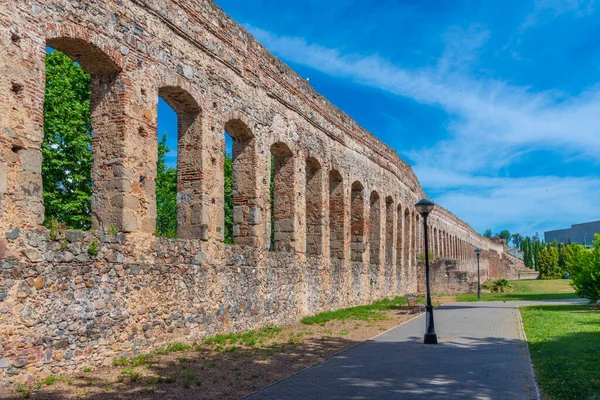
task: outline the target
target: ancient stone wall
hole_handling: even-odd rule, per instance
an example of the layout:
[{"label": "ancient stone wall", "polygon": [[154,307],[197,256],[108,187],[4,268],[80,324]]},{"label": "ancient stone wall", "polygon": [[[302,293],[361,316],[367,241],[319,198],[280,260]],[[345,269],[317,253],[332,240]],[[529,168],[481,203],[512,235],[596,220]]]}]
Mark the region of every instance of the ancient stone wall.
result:
[{"label": "ancient stone wall", "polygon": [[[423,222],[413,205],[425,195],[410,167],[392,150],[327,101],[209,0],[130,0],[82,2],[63,0],[3,0],[0,4],[0,228],[0,266],[0,379],[7,379],[106,362],[113,357],[148,349],[160,342],[183,337],[190,341],[213,333],[254,328],[269,322],[282,323],[310,313],[358,304],[417,290],[417,260],[424,252]],[[46,46],[64,52],[82,66],[92,77],[93,229],[89,232],[50,232],[40,226],[44,219],[41,175]],[[156,214],[157,104],[161,96],[178,115],[178,239],[154,239]],[[477,247],[502,259],[502,250],[439,205],[429,218],[431,252],[460,262],[458,267],[472,273],[473,250]],[[225,131],[233,138],[234,226],[235,245],[224,245],[223,179]],[[272,205],[269,194],[271,156],[274,160],[275,197]]]}]

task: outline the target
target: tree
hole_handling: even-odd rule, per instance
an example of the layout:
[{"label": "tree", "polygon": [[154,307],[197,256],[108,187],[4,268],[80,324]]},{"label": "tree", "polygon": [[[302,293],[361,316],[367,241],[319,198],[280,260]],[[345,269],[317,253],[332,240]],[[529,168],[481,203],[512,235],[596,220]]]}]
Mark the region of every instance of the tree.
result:
[{"label": "tree", "polygon": [[43,196],[45,211],[44,225],[48,226],[55,221],[74,229],[91,229],[91,198],[92,192],[91,169],[92,159],[90,126],[91,128],[90,107],[90,76],[79,66],[63,53],[53,51],[46,54],[46,80],[44,104],[44,138],[42,144],[42,166]]},{"label": "tree", "polygon": [[563,272],[559,268],[559,257],[557,248],[551,246],[549,247],[542,247],[538,252],[538,263],[539,279],[559,279],[563,277]]},{"label": "tree", "polygon": [[506,240],[507,246],[510,241],[511,237],[511,235],[509,231],[505,229],[505,230],[500,231],[496,236],[497,236],[502,239]]},{"label": "tree", "polygon": [[535,267],[533,259],[532,248],[531,238],[530,237],[526,237],[522,240],[521,245],[521,250],[523,254],[524,262],[525,266],[528,268],[535,268]]},{"label": "tree", "polygon": [[492,236],[492,231],[491,229],[487,229],[484,233],[483,236],[487,238],[491,238]]},{"label": "tree", "polygon": [[518,233],[516,233],[511,235],[511,239],[513,243],[516,248],[520,248],[521,247],[521,243],[523,240],[524,239],[523,236]]},{"label": "tree", "polygon": [[567,265],[569,269],[573,286],[579,296],[586,298],[597,304],[600,299],[600,235],[596,234],[592,250],[586,250],[583,246],[576,244],[570,246],[569,254],[566,258]]},{"label": "tree", "polygon": [[177,236],[177,170],[174,168],[167,167],[165,161],[166,155],[170,150],[166,144],[166,134],[163,134],[162,138],[158,145],[158,154],[156,184],[156,203],[157,209],[156,232],[156,236],[174,238]]}]

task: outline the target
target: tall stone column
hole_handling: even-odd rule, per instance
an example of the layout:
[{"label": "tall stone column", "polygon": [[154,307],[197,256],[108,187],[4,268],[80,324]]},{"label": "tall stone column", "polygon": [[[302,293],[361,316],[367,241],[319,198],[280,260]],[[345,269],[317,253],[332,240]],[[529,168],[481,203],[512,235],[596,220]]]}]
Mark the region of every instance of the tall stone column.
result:
[{"label": "tall stone column", "polygon": [[4,231],[18,227],[34,227],[42,224],[44,217],[41,168],[42,159],[41,148],[43,137],[43,106],[45,65],[44,67],[45,48],[35,36],[35,27],[29,28],[23,24],[13,24],[9,16],[18,14],[19,10],[10,10],[17,2],[9,2],[2,5],[3,9],[0,15],[0,78],[0,228]]}]

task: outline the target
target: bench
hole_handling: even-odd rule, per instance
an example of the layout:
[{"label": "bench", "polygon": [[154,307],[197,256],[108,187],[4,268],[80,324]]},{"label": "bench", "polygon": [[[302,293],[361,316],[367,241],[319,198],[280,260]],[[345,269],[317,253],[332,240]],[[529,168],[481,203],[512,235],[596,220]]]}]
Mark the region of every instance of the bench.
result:
[{"label": "bench", "polygon": [[411,309],[411,313],[420,313],[425,311],[425,305],[423,304],[417,304],[416,300],[416,296],[412,295],[407,295],[406,298],[408,303],[408,307]]}]

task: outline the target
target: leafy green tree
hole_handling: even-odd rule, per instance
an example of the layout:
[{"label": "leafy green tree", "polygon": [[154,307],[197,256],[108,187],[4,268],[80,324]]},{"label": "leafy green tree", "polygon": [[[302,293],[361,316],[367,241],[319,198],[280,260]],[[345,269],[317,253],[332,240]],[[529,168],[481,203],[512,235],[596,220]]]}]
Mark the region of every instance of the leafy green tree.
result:
[{"label": "leafy green tree", "polygon": [[551,246],[544,246],[539,250],[538,257],[538,261],[539,279],[560,279],[564,277],[565,271],[561,270],[559,266],[559,255],[557,247]]},{"label": "leafy green tree", "polygon": [[491,229],[487,229],[484,233],[483,236],[487,238],[491,238],[492,236],[492,231]]},{"label": "leafy green tree", "polygon": [[521,243],[523,240],[524,239],[523,236],[518,233],[516,233],[511,235],[511,239],[513,243],[516,248],[520,248],[521,247]]},{"label": "leafy green tree", "polygon": [[495,236],[497,236],[502,239],[506,240],[507,246],[510,241],[511,237],[511,236],[510,232],[507,230],[502,230]]},{"label": "leafy green tree", "polygon": [[174,238],[177,236],[177,170],[166,166],[166,154],[171,150],[166,143],[167,137],[164,133],[158,145],[158,154],[156,184],[156,203],[157,207],[156,236]]},{"label": "leafy green tree", "polygon": [[566,260],[572,282],[571,283],[579,296],[586,298],[597,304],[600,299],[600,235],[596,234],[592,249],[587,251],[583,246],[576,244],[572,244]]},{"label": "leafy green tree", "polygon": [[44,104],[44,138],[42,144],[42,164],[43,196],[45,211],[44,225],[48,226],[55,221],[74,229],[91,229],[91,197],[92,193],[91,170],[92,158],[90,129],[91,125],[90,110],[90,76],[63,53],[53,51],[46,54],[46,80]]},{"label": "leafy green tree", "polygon": [[533,269],[535,268],[533,257],[532,246],[532,242],[530,237],[525,237],[521,243],[521,250],[523,254],[525,267]]}]

